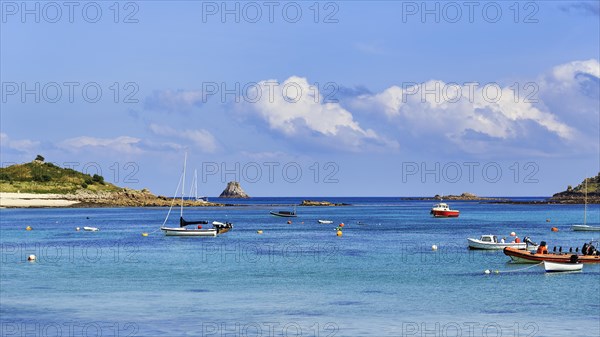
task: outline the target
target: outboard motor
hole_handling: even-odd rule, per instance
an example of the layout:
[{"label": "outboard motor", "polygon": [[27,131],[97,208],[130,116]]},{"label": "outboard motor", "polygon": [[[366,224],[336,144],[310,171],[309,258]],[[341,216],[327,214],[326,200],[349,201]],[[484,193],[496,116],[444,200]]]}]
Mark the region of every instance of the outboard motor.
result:
[{"label": "outboard motor", "polygon": [[525,236],[523,240],[523,242],[529,245],[536,246],[538,245],[529,238],[531,237]]}]

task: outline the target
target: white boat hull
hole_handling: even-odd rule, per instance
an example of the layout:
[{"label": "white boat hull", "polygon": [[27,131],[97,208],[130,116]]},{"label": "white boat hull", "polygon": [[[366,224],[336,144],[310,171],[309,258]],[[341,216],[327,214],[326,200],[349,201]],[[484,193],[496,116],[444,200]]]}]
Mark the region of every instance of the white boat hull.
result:
[{"label": "white boat hull", "polygon": [[583,267],[583,263],[558,263],[554,262],[544,261],[544,267],[546,272],[566,272],[581,271]]},{"label": "white boat hull", "polygon": [[471,238],[467,238],[469,249],[490,250],[502,250],[507,247],[510,247],[522,250],[533,250],[537,249],[537,246],[527,245],[527,243],[517,243],[505,242],[506,243],[497,242],[499,243],[481,241],[481,240]]},{"label": "white boat hull", "polygon": [[83,227],[84,231],[99,231],[99,229],[95,227]]},{"label": "white boat hull", "polygon": [[600,226],[579,225],[572,225],[571,229],[574,231],[600,231]]},{"label": "white boat hull", "polygon": [[217,230],[213,228],[214,229],[195,229],[177,228],[161,227],[161,229],[165,234],[167,236],[196,236],[213,237],[217,236]]},{"label": "white boat hull", "polygon": [[330,220],[318,220],[318,223],[321,224],[331,224],[334,222]]}]

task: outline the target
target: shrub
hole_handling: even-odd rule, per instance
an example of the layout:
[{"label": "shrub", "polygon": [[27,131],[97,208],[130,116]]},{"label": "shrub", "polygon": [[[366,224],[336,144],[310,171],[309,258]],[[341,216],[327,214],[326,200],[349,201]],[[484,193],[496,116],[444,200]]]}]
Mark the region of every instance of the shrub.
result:
[{"label": "shrub", "polygon": [[84,181],[85,184],[90,185],[94,183],[94,181],[90,178],[86,178]]},{"label": "shrub", "polygon": [[88,183],[87,185],[85,182],[80,185],[85,189],[88,187]]},{"label": "shrub", "polygon": [[101,176],[97,174],[94,174],[92,178],[94,182],[97,182],[101,184],[104,184],[104,178]]}]

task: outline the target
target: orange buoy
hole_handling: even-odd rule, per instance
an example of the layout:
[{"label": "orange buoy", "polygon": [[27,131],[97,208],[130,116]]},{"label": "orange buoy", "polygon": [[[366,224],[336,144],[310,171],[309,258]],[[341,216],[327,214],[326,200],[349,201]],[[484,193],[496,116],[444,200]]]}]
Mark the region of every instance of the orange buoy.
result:
[{"label": "orange buoy", "polygon": [[197,227],[198,229],[202,229],[202,225],[198,225]]},{"label": "orange buoy", "polygon": [[511,236],[513,237],[517,235],[516,234],[515,232],[511,232],[510,235]]},{"label": "orange buoy", "polygon": [[551,230],[551,231],[555,232],[558,232],[560,230],[556,227],[552,227]]},{"label": "orange buoy", "polygon": [[344,227],[344,223],[340,223],[339,227]]}]

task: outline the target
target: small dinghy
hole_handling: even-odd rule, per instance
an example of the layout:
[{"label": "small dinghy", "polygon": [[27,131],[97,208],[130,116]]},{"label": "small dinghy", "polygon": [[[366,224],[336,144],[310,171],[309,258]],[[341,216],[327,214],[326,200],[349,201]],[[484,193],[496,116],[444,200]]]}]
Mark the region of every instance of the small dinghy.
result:
[{"label": "small dinghy", "polygon": [[331,224],[334,222],[331,220],[318,220],[318,223],[321,224]]},{"label": "small dinghy", "polygon": [[546,261],[543,262],[546,273],[547,272],[568,272],[581,271],[583,267],[583,264],[578,262],[574,263],[561,263]]},{"label": "small dinghy", "polygon": [[99,229],[95,227],[83,227],[84,231],[99,231]]}]

